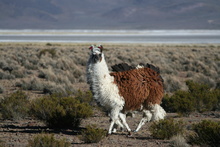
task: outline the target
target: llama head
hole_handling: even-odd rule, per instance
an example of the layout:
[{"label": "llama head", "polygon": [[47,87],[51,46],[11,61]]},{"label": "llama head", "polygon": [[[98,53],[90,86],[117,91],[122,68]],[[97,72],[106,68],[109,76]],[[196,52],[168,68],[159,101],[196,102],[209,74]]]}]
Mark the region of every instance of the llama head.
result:
[{"label": "llama head", "polygon": [[91,45],[89,49],[91,50],[91,58],[93,63],[101,62],[103,57],[103,52],[102,54],[103,46],[101,45],[97,46]]}]

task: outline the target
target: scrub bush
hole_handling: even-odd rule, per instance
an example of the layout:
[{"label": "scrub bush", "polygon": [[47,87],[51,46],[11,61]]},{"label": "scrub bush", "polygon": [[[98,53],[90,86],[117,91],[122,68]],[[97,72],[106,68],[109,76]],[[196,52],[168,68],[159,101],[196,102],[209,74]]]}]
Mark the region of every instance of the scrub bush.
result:
[{"label": "scrub bush", "polygon": [[56,50],[54,49],[44,49],[39,52],[39,56],[40,58],[43,54],[44,55],[48,53],[53,57],[57,56],[56,55]]},{"label": "scrub bush", "polygon": [[190,143],[200,145],[206,145],[215,147],[219,146],[220,142],[220,122],[216,122],[209,120],[203,120],[202,122],[195,124],[192,126],[192,130],[196,132],[197,135],[191,136],[189,136]]},{"label": "scrub bush", "polygon": [[182,135],[184,133],[184,129],[185,125],[183,122],[184,121],[176,121],[175,123],[174,119],[163,119],[165,120],[161,120],[157,122],[155,122],[151,125],[149,129],[150,129],[151,135],[156,138],[163,139],[169,139],[174,136],[178,135]]},{"label": "scrub bush", "polygon": [[195,107],[198,112],[201,112],[213,110],[215,108],[218,101],[218,95],[214,92],[216,91],[211,90],[211,89],[208,85],[204,84],[196,83],[192,81],[186,81],[186,85],[187,85],[189,89],[188,91],[190,95],[194,98],[195,102]]},{"label": "scrub bush", "polygon": [[28,96],[22,91],[16,91],[9,96],[4,98],[0,101],[0,112],[3,119],[8,119],[17,120],[22,119],[28,116],[28,113],[30,108],[30,104],[28,98]]},{"label": "scrub bush", "polygon": [[33,139],[28,141],[28,143],[27,147],[70,147],[70,142],[68,142],[64,139],[55,139],[54,135],[50,134],[37,134],[39,135],[35,135]]},{"label": "scrub bush", "polygon": [[79,89],[75,95],[75,98],[81,102],[90,103],[91,103],[93,99],[92,98],[92,93],[93,92],[89,91],[84,92],[80,90]]},{"label": "scrub bush", "polygon": [[0,94],[4,92],[4,89],[2,85],[0,85]]},{"label": "scrub bush", "polygon": [[79,138],[86,143],[98,143],[100,141],[106,136],[107,132],[105,130],[98,128],[94,125],[91,125],[87,126],[85,130],[82,131],[82,135]]},{"label": "scrub bush", "polygon": [[208,85],[196,83],[192,81],[186,81],[186,85],[188,86],[188,91],[184,91],[180,90],[175,92],[172,96],[165,95],[164,99],[163,100],[162,107],[168,112],[176,112],[182,115],[188,115],[193,112],[198,111],[196,112],[201,112],[215,110],[219,108],[220,98],[220,94],[219,89],[212,90]]},{"label": "scrub bush", "polygon": [[56,95],[50,95],[34,100],[32,103],[31,111],[33,115],[34,116],[39,119],[45,122],[48,127],[55,128],[67,128],[71,129],[79,127],[80,124],[82,119],[86,118],[92,115],[92,110],[90,106],[86,103],[82,103],[78,100],[73,97],[63,97]]}]

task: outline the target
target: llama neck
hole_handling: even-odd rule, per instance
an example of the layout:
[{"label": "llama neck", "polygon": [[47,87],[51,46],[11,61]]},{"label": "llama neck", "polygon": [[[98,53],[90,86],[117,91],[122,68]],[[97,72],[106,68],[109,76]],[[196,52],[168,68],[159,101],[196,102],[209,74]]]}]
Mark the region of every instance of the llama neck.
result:
[{"label": "llama neck", "polygon": [[[101,106],[105,107],[106,110],[110,110],[118,106],[122,109],[124,102],[123,98],[119,95],[119,92],[116,84],[112,83],[114,82],[114,77],[110,76],[109,70],[104,58],[104,56],[102,56],[102,58],[101,62],[95,63],[89,62],[91,63],[88,67],[89,70],[88,75],[90,87],[93,93],[93,97]],[[113,91],[113,95],[112,93]]]},{"label": "llama neck", "polygon": [[100,80],[101,79],[105,79],[110,78],[110,76],[109,72],[108,67],[104,58],[104,57],[103,55],[102,61],[98,63],[94,64],[93,69],[93,73],[96,78]]}]

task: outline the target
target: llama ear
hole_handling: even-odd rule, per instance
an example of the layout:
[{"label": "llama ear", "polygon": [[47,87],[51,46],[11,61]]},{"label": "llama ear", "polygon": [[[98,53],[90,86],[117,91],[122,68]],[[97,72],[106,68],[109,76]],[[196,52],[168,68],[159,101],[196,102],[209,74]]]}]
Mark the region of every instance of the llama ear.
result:
[{"label": "llama ear", "polygon": [[88,48],[92,51],[94,47],[94,45],[92,45]]},{"label": "llama ear", "polygon": [[104,46],[100,45],[98,47],[101,51],[102,52],[103,51],[103,47]]}]

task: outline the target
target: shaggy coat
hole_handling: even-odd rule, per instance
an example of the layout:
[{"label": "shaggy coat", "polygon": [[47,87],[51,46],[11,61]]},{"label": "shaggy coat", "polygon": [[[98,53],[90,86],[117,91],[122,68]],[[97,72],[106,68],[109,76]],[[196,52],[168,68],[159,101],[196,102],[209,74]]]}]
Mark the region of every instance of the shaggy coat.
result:
[{"label": "shaggy coat", "polygon": [[141,109],[141,107],[148,108],[149,104],[153,104],[152,105],[156,104],[160,105],[164,93],[163,82],[159,74],[155,71],[149,68],[141,68],[137,69],[133,69],[128,71],[110,73],[110,75],[114,77],[114,83],[118,86],[119,90],[119,94],[124,98],[125,102],[125,104],[123,108],[123,111],[131,111],[139,109]]},{"label": "shaggy coat", "polygon": [[[144,113],[143,117],[135,131],[137,131],[148,121],[158,120],[164,118],[166,114],[162,107],[160,105],[163,95],[163,81],[158,71],[158,69],[151,65],[147,64],[148,66],[144,68],[140,68],[136,69],[126,64],[120,64],[113,67],[114,68],[121,72],[114,72],[110,73],[106,64],[104,56],[102,52],[103,47],[101,46],[96,47],[90,46],[91,52],[90,57],[88,61],[87,68],[87,81],[93,94],[93,97],[96,101],[98,103],[107,110],[108,110],[111,122],[108,133],[110,134],[112,133],[113,125],[116,124],[123,128],[125,126],[128,131],[131,131],[126,121],[126,113],[130,111],[139,110]],[[127,67],[122,69],[121,67]]]}]

